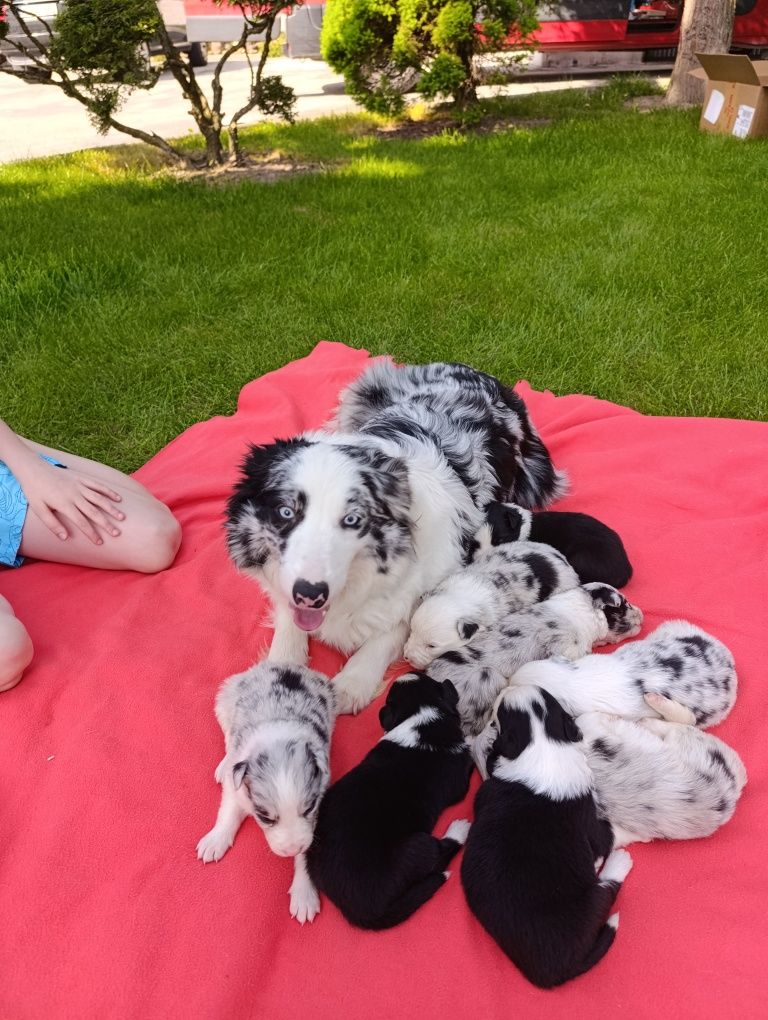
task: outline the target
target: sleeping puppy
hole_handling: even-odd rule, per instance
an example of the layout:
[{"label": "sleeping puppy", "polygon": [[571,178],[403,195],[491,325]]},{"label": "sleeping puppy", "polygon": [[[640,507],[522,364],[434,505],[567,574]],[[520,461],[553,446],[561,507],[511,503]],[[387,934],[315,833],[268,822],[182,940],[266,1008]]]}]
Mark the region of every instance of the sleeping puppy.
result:
[{"label": "sleeping puppy", "polygon": [[514,504],[493,502],[486,507],[487,522],[490,532],[490,545],[495,546],[503,543],[525,540],[548,544],[561,552],[576,571],[582,584],[598,581],[620,588],[627,584],[632,575],[632,567],[619,534],[594,517],[582,513],[558,511],[534,512]]},{"label": "sleeping puppy", "polygon": [[574,661],[558,658],[528,663],[514,674],[511,683],[542,686],[575,717],[596,710],[630,719],[655,718],[665,713],[674,702],[678,707],[672,721],[690,723],[705,728],[720,722],[728,715],[736,699],[737,678],[732,654],[724,644],[695,625],[683,620],[672,620],[662,624],[642,640],[628,643],[609,654],[590,654]]},{"label": "sleeping puppy", "polygon": [[410,620],[410,635],[404,649],[405,656],[416,668],[424,668],[437,656],[464,646],[478,633],[496,626],[510,614],[521,611],[558,593],[579,586],[578,577],[563,555],[548,546],[531,542],[516,542],[480,551],[469,566],[448,576],[441,584],[426,595]]},{"label": "sleeping puppy", "polygon": [[710,835],[731,818],[747,779],[746,770],[737,753],[719,739],[692,726],[655,718],[630,721],[601,713],[589,713],[578,717],[577,723],[584,736],[586,756],[594,777],[595,795],[602,815],[611,821],[617,845],[656,839],[693,839]]},{"label": "sleeping puppy", "polygon": [[[601,959],[613,942],[618,925],[618,913],[608,917],[620,887],[633,862],[625,850],[611,850],[613,837],[609,823],[599,819],[592,792],[592,779],[575,722],[547,692],[529,686],[505,689],[495,706],[497,733],[482,768],[487,777],[475,798],[475,819],[468,837],[460,875],[468,903],[478,920],[530,982],[542,988],[553,988],[589,970]],[[595,871],[602,859],[606,861],[599,874]]]},{"label": "sleeping puppy", "polygon": [[221,802],[214,828],[199,841],[196,854],[204,862],[217,861],[229,850],[244,819],[251,814],[263,830],[271,850],[279,856],[294,857],[294,878],[290,891],[290,912],[299,922],[311,921],[319,910],[319,899],[307,877],[304,854],[311,843],[319,802],[328,784],[330,743],[335,711],[333,687],[323,675],[304,667],[263,662],[225,680],[216,698],[215,713],[224,734],[226,752],[214,775],[222,787]]},{"label": "sleeping puppy", "polygon": [[643,618],[641,610],[630,603],[613,587],[600,583],[593,583],[556,594],[527,610],[512,614],[496,628],[480,633],[463,648],[444,653],[427,667],[428,674],[438,680],[451,679],[459,694],[459,711],[466,736],[476,735],[485,726],[496,698],[512,676],[526,663],[555,656],[574,659],[586,655],[594,646],[618,642],[639,632]]},{"label": "sleeping puppy", "polygon": [[422,674],[408,674],[393,683],[379,717],[386,733],[360,764],[331,786],[320,805],[314,839],[307,856],[308,873],[316,888],[331,899],[350,923],[366,929],[384,929],[403,922],[435,893],[447,879],[445,869],[467,837],[468,821],[451,822],[442,840],[430,834],[443,810],[466,796],[472,767],[470,752],[462,735],[456,710],[457,696],[451,682],[439,683]]}]

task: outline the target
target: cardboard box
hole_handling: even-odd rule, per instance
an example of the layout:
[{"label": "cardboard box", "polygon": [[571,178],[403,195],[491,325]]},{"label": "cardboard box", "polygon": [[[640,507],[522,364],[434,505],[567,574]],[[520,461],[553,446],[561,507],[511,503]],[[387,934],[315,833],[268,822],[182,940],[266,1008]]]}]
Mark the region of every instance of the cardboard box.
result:
[{"label": "cardboard box", "polygon": [[753,61],[745,55],[729,54],[700,54],[695,54],[702,66],[690,72],[694,76],[706,81],[706,92],[699,129],[707,132],[730,135],[742,139],[768,136],[768,61]]}]

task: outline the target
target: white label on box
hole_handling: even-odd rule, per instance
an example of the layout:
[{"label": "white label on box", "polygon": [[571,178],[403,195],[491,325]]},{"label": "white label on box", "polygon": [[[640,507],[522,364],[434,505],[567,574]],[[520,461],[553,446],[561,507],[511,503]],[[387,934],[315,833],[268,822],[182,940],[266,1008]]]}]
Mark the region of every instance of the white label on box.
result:
[{"label": "white label on box", "polygon": [[713,89],[703,115],[705,120],[713,124],[717,122],[723,107],[725,101],[725,97],[723,93],[717,90]]},{"label": "white label on box", "polygon": [[732,135],[739,138],[747,138],[755,112],[755,108],[741,103],[738,108],[737,115],[732,132]]}]

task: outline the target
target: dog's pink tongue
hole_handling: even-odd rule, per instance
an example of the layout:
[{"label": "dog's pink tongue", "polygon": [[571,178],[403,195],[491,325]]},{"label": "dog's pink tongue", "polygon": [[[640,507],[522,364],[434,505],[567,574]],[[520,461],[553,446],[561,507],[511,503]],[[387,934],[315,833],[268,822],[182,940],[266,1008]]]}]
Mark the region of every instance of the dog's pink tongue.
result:
[{"label": "dog's pink tongue", "polygon": [[325,609],[302,608],[293,607],[293,611],[294,621],[299,628],[305,631],[310,632],[319,628],[323,621],[326,611]]}]

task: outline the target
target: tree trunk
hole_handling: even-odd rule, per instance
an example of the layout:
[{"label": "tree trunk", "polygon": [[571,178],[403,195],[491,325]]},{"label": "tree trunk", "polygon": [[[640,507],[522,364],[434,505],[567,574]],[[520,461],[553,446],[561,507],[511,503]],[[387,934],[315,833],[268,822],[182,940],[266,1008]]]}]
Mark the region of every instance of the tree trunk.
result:
[{"label": "tree trunk", "polygon": [[700,65],[693,54],[697,52],[710,53],[727,53],[731,43],[736,0],[685,0],[682,18],[678,51],[666,99],[667,105],[678,106],[697,105],[703,102],[705,85],[703,81],[692,76],[688,73]]}]

